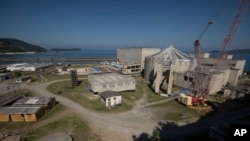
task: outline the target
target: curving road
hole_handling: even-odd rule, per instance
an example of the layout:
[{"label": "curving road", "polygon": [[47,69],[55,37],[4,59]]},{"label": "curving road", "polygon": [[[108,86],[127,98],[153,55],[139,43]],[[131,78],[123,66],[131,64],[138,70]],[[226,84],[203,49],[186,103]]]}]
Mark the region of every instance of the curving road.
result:
[{"label": "curving road", "polygon": [[[126,112],[115,114],[111,114],[101,113],[89,110],[85,108],[71,100],[61,96],[52,94],[46,90],[46,87],[52,83],[56,82],[58,81],[53,81],[47,83],[35,85],[23,85],[23,88],[27,88],[37,93],[36,94],[43,96],[52,96],[56,98],[59,102],[69,108],[77,114],[86,121],[87,121],[92,129],[95,133],[100,135],[103,140],[113,140],[128,141],[132,140],[132,135],[138,135],[142,133],[142,132],[146,132],[151,133],[152,131],[156,126],[158,122],[159,121],[154,121],[150,119],[150,118],[139,110],[143,107],[141,106],[136,106],[133,110]],[[137,103],[141,103],[140,101]],[[61,81],[63,80],[58,80]]]},{"label": "curving road", "polygon": [[[21,85],[22,88],[26,88],[31,90],[42,96],[51,96],[55,97],[58,101],[66,107],[70,109],[77,114],[83,119],[88,122],[92,130],[97,134],[99,134],[104,141],[116,140],[125,141],[132,141],[132,134],[137,136],[144,132],[148,133],[152,133],[153,129],[157,126],[159,121],[151,119],[150,113],[143,112],[143,108],[150,104],[146,104],[145,99],[146,99],[145,90],[144,91],[144,95],[142,99],[137,102],[137,103],[131,111],[115,114],[111,114],[101,113],[89,110],[85,108],[71,100],[61,96],[52,94],[46,90],[46,87],[52,83],[57,82],[63,80],[56,80],[58,81],[53,81],[46,83],[34,85]],[[192,134],[200,131],[206,129],[211,126],[222,122],[228,119],[235,119],[244,116],[249,115],[250,111],[250,108],[244,109],[232,112],[219,112],[215,115],[198,122],[189,126],[185,126],[181,128],[172,128],[164,134],[165,136],[177,138],[185,134]]]}]

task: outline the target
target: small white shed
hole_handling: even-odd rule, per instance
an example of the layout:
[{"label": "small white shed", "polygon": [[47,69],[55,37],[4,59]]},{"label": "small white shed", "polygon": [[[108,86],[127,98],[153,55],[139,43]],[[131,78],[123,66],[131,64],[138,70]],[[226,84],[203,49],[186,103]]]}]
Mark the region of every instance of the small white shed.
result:
[{"label": "small white shed", "polygon": [[99,94],[101,98],[101,100],[105,103],[106,107],[113,107],[119,105],[123,104],[122,103],[122,97],[120,93],[112,91],[107,91],[103,92]]}]

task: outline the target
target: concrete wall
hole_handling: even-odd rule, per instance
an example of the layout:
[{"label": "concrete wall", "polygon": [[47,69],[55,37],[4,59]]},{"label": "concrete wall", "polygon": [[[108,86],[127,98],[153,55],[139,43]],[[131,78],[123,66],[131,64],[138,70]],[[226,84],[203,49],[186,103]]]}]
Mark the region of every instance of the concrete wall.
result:
[{"label": "concrete wall", "polygon": [[105,103],[106,107],[108,107],[118,105],[122,103],[122,96],[112,96],[114,97],[107,98]]},{"label": "concrete wall", "polygon": [[191,73],[192,72],[187,72],[183,73],[175,73],[173,74],[174,78],[173,81],[173,85],[181,88],[186,88],[186,89],[190,88],[192,83],[191,82],[194,77],[193,76]]},{"label": "concrete wall", "polygon": [[237,60],[235,64],[235,68],[239,69],[238,75],[242,75],[243,73],[246,61],[247,60]]},{"label": "concrete wall", "polygon": [[143,69],[144,69],[145,59],[145,57],[152,55],[156,53],[160,52],[160,48],[120,48],[118,49],[117,50],[117,57],[119,60],[121,64],[141,64],[142,68]]},{"label": "concrete wall", "polygon": [[157,53],[161,51],[161,49],[159,48],[142,48],[141,62],[142,68],[143,69],[144,69],[145,63],[145,58],[148,56],[150,56]]},{"label": "concrete wall", "polygon": [[239,75],[238,75],[240,70],[236,69],[230,69],[228,79],[228,83],[233,86],[236,86],[237,84]]},{"label": "concrete wall", "polygon": [[179,73],[183,73],[185,72],[194,70],[195,66],[196,66],[196,62],[194,61],[176,61],[172,63],[173,71]]},{"label": "concrete wall", "polygon": [[214,77],[217,77],[212,81],[210,83],[210,87],[209,94],[214,94],[221,90],[226,84],[228,80],[229,70],[227,70],[223,72],[218,74],[214,74]]},{"label": "concrete wall", "polygon": [[142,48],[121,48],[117,49],[117,57],[119,60],[121,64],[141,64],[142,52]]}]

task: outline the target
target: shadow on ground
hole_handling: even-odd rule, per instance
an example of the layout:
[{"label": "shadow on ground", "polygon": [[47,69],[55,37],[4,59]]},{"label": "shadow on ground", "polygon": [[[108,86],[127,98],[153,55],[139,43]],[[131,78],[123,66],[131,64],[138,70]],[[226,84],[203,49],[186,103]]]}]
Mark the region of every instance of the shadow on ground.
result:
[{"label": "shadow on ground", "polygon": [[[236,120],[241,121],[246,117],[250,118],[250,95],[248,95],[244,97],[245,98],[234,100],[228,100],[223,103],[211,102],[209,103],[215,110],[207,115],[200,118],[197,122],[193,123],[186,123],[186,125],[182,126],[177,125],[176,123],[167,121],[163,122],[159,122],[157,126],[155,128],[152,133],[146,133],[144,132],[137,136],[136,135],[132,135],[132,137],[133,141],[188,141],[210,141],[214,140],[209,136],[209,127],[219,125],[223,123],[232,121]],[[235,104],[235,107],[227,107],[229,106],[233,104],[231,103]]]}]

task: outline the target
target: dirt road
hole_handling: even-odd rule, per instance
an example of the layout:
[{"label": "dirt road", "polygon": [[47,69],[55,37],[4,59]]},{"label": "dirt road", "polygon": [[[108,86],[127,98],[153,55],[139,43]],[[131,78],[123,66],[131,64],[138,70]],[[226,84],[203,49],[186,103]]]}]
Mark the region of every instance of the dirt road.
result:
[{"label": "dirt road", "polygon": [[139,108],[135,108],[132,110],[124,113],[114,114],[110,114],[100,113],[88,110],[76,103],[64,97],[57,95],[55,95],[47,91],[46,88],[49,84],[54,83],[55,81],[47,83],[36,85],[27,85],[23,87],[31,90],[42,96],[53,96],[62,104],[69,108],[89,123],[90,126],[95,133],[100,135],[103,140],[107,140],[107,141],[111,139],[113,140],[128,141],[132,140],[132,135],[138,135],[142,133],[142,132],[146,132],[151,133],[153,129],[154,129],[158,122],[156,121],[151,120],[147,115],[144,115],[144,113],[140,112],[140,106],[136,106]]},{"label": "dirt road", "polygon": [[[152,120],[151,116],[152,116],[150,112],[145,112],[144,107],[148,105],[145,101],[147,96],[145,94],[137,103],[131,111],[115,114],[111,114],[101,113],[89,110],[81,106],[73,101],[61,96],[52,94],[46,90],[46,87],[52,83],[57,82],[56,81],[46,83],[33,85],[21,85],[22,88],[26,88],[31,90],[42,96],[51,96],[55,97],[58,101],[70,110],[79,115],[79,117],[87,121],[92,130],[97,134],[99,134],[101,138],[105,141],[115,140],[124,141],[131,141],[133,134],[137,136],[144,132],[148,133],[152,133],[152,130],[158,126],[159,120]],[[209,118],[205,118],[205,119],[195,124],[190,124],[190,126],[185,126],[182,128],[172,128],[163,135],[170,137],[180,137],[180,135],[187,134],[197,133],[199,131],[206,129],[212,125],[220,123],[228,119],[235,119],[250,113],[250,108],[246,108],[248,109],[244,109],[237,111],[231,112],[219,112],[215,115]],[[194,121],[198,120],[197,117]],[[178,125],[183,124],[182,122]],[[62,81],[61,79],[57,81]]]}]

